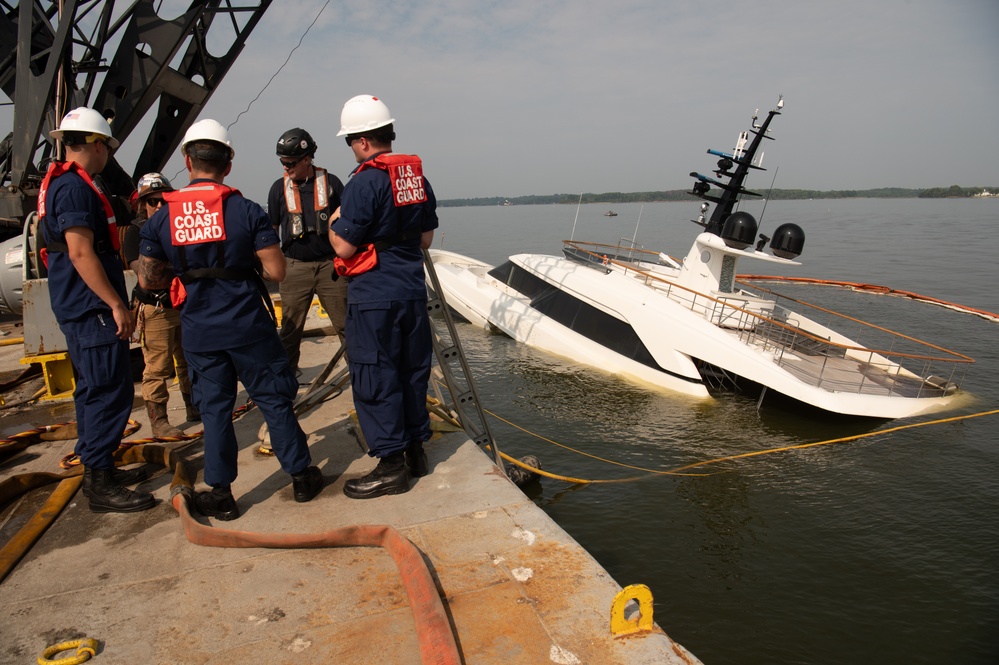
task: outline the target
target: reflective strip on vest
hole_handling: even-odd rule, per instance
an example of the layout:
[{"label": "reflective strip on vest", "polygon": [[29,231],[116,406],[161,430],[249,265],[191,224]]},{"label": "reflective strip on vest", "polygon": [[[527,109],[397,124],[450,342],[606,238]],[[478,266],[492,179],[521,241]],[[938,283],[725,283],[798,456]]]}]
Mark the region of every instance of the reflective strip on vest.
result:
[{"label": "reflective strip on vest", "polygon": [[[315,173],[314,200],[314,210],[319,211],[324,209],[329,205],[328,192],[327,171],[319,167],[314,167]],[[289,213],[302,213],[302,207],[299,189],[287,173],[284,176],[284,195],[287,208]]]}]

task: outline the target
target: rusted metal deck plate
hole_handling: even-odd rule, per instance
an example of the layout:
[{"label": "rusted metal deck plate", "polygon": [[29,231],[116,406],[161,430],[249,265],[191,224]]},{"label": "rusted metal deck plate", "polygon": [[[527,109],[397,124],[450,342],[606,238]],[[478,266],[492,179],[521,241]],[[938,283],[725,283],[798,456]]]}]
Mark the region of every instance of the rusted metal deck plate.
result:
[{"label": "rusted metal deck plate", "polygon": [[[152,511],[123,515],[90,513],[80,494],[0,587],[0,663],[32,662],[50,644],[87,635],[101,641],[99,661],[185,664],[346,662],[350,663],[420,663],[412,614],[395,564],[381,548],[341,548],[314,550],[223,549],[195,546],[185,539],[178,516],[168,504],[170,478],[164,472],[141,485],[162,501]],[[420,548],[439,589],[465,663],[698,663],[660,629],[637,637],[613,638],[609,631],[610,606],[620,587],[597,562],[502,475],[487,456],[459,432],[428,445],[432,474],[416,481],[409,493],[361,502],[342,496],[343,481],[369,470],[375,462],[363,455],[347,413],[352,404],[349,392],[301,417],[315,459],[329,484],[313,502],[299,505],[292,500],[290,482],[274,458],[255,453],[262,416],[253,409],[235,423],[242,447],[234,492],[243,514],[238,520],[215,525],[244,531],[310,533],[356,524],[391,524]],[[30,470],[57,471],[58,458],[72,450],[73,440],[38,443],[0,469],[0,478]],[[302,367],[317,373],[336,347],[335,337],[304,341]],[[41,424],[64,415],[51,406],[5,421],[4,433],[25,419]],[[170,415],[182,413],[181,395],[171,392]],[[16,355],[0,348],[0,364],[17,361]],[[149,430],[139,408],[132,415],[145,424],[135,437]],[[191,450],[191,466],[200,466],[200,450]]]}]

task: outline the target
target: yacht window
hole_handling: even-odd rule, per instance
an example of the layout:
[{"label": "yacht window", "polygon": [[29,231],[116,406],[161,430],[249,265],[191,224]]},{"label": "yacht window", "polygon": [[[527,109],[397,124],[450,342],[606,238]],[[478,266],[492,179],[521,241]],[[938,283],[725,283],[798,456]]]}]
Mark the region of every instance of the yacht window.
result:
[{"label": "yacht window", "polygon": [[509,261],[488,272],[490,276],[496,278],[530,299],[533,308],[577,333],[609,349],[635,361],[660,371],[666,371],[658,365],[633,328],[627,323],[557,288]]}]

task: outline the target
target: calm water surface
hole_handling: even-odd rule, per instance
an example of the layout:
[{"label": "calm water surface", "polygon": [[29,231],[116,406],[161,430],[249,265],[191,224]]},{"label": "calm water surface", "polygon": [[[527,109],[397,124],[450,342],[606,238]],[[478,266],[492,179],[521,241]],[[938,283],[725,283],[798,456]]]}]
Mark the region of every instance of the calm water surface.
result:
[{"label": "calm water surface", "polygon": [[[491,412],[572,449],[635,468],[612,465],[536,439],[495,419],[489,424],[502,450],[517,457],[535,453],[553,473],[593,479],[640,478],[632,482],[578,486],[544,479],[533,499],[598,559],[621,584],[645,583],[655,595],[655,620],[707,664],[836,663],[999,663],[999,415],[897,431],[853,442],[749,458],[706,467],[704,477],[658,476],[638,469],[663,470],[716,457],[823,440],[931,420],[923,418],[887,423],[841,419],[815,420],[785,408],[732,395],[704,402],[644,389],[465,324],[459,330],[484,406]],[[806,229],[802,266],[785,269],[783,274],[882,284],[999,313],[995,256],[999,255],[999,200],[863,200],[770,202],[762,219],[762,233],[791,220]],[[699,228],[687,221],[697,213],[698,203],[615,204],[616,217],[604,218],[605,205],[572,206],[443,208],[436,246],[496,263],[517,252],[560,253],[562,238],[574,238],[606,243],[635,236],[643,246],[683,257]],[[969,355],[978,361],[962,384],[973,396],[957,413],[971,414],[999,408],[999,324],[928,304],[823,287],[777,286],[777,290],[801,297]],[[743,261],[739,272],[774,273],[773,265]],[[763,203],[745,207],[759,217]]]}]

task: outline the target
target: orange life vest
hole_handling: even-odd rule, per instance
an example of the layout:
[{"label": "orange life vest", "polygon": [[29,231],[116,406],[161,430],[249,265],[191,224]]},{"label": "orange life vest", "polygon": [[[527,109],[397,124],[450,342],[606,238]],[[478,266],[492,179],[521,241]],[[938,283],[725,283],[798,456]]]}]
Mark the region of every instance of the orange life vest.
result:
[{"label": "orange life vest", "polygon": [[165,192],[163,196],[168,205],[171,243],[175,246],[182,246],[212,242],[222,242],[226,239],[223,215],[223,201],[229,196],[239,191],[219,183],[207,182],[193,185],[171,192]]},{"label": "orange life vest", "polygon": [[[226,238],[223,214],[223,202],[230,195],[240,193],[236,189],[214,182],[202,182],[171,192],[164,192],[163,196],[168,205],[167,210],[171,244],[177,248],[181,274],[172,280],[170,288],[171,304],[179,310],[187,298],[186,285],[197,279],[240,279],[253,280],[256,272],[248,269],[231,269],[225,267],[223,242]],[[190,269],[187,262],[185,246],[217,242],[217,265],[213,267]]]},{"label": "orange life vest", "polygon": [[[386,172],[390,178],[392,188],[393,202],[396,208],[428,201],[422,170],[422,162],[417,155],[382,153],[364,162],[355,170],[355,174],[370,168],[377,168]],[[341,276],[354,276],[370,271],[378,265],[377,250],[385,249],[410,237],[404,234],[396,237],[359,247],[354,255],[346,259],[335,257],[334,262],[334,269]]]},{"label": "orange life vest", "polygon": [[[328,192],[327,171],[319,167],[314,167],[315,171],[314,176],[314,210],[320,211],[329,206]],[[303,209],[299,190],[294,181],[289,175],[285,174],[283,180],[283,189],[286,205],[289,213],[301,213]]]},{"label": "orange life vest", "polygon": [[396,207],[428,202],[423,176],[421,159],[415,155],[388,153],[382,153],[364,162],[356,169],[355,173],[359,173],[368,168],[377,168],[386,172],[390,178],[393,194],[393,202]]},{"label": "orange life vest", "polygon": [[[71,161],[62,162],[52,161],[41,184],[38,197],[38,214],[42,224],[44,224],[47,210],[47,192],[52,180],[70,172],[76,173],[87,185],[91,187],[100,199],[107,221],[107,230],[111,247],[116,251],[120,250],[120,238],[113,209],[107,197],[94,183],[90,175],[75,162]],[[53,240],[46,243],[46,247],[41,250],[40,254],[44,264],[48,266],[48,252],[67,252],[68,248],[63,240]],[[102,240],[100,230],[95,235],[95,251],[101,252]]]}]

